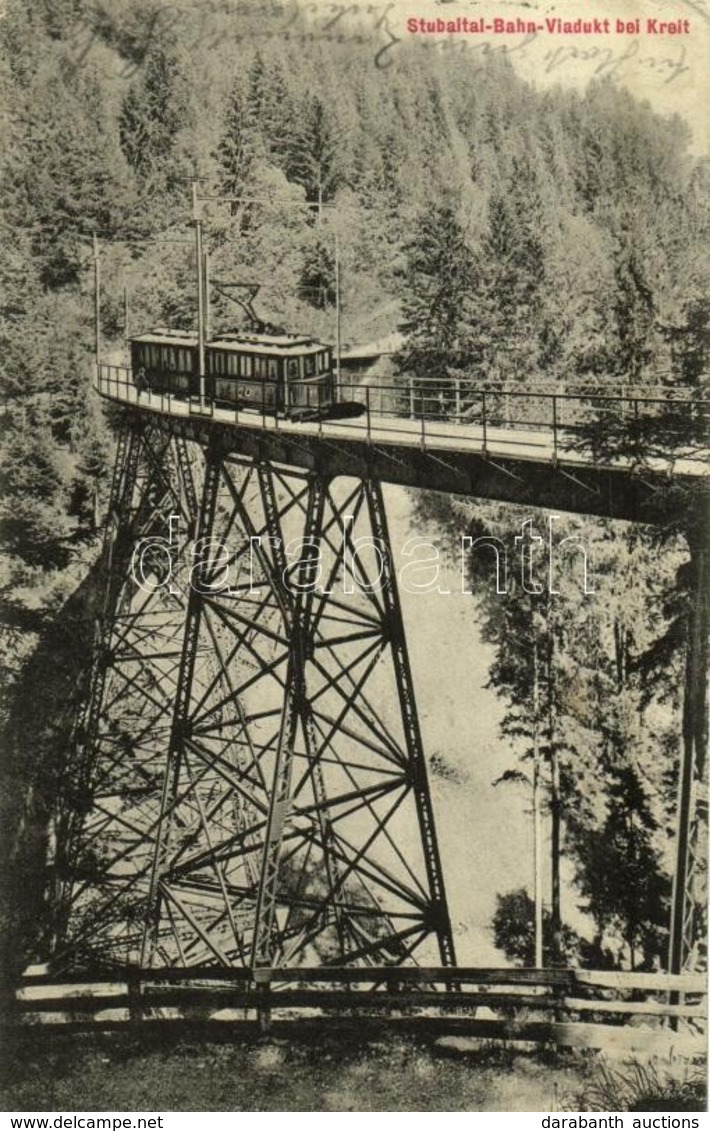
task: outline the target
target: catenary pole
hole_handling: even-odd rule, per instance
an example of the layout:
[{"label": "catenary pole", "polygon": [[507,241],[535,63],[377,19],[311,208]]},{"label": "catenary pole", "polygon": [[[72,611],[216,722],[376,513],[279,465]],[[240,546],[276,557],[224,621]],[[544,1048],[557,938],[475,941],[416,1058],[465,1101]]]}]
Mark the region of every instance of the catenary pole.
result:
[{"label": "catenary pole", "polygon": [[101,351],[101,334],[100,321],[101,299],[101,286],[100,269],[99,246],[97,235],[94,232],[92,241],[93,245],[94,280],[95,352],[96,378],[98,382]]},{"label": "catenary pole", "polygon": [[192,186],[193,202],[193,219],[195,227],[195,240],[197,283],[198,313],[198,356],[199,396],[200,408],[204,407],[206,391],[205,384],[205,316],[203,247],[202,224],[199,216],[198,187],[197,182],[193,182]]}]

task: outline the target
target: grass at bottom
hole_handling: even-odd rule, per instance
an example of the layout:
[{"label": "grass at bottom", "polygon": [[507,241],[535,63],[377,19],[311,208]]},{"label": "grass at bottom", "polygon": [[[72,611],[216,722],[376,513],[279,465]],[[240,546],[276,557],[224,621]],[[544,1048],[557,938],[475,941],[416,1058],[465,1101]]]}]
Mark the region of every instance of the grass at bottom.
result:
[{"label": "grass at bottom", "polygon": [[501,1045],[454,1048],[432,1038],[389,1032],[386,1027],[351,1023],[265,1037],[208,1031],[196,1025],[179,1030],[152,1029],[63,1033],[33,1031],[6,1038],[2,1056],[3,1082],[0,1098],[5,1111],[519,1111],[569,1110],[570,1097],[581,1096],[600,1068],[593,1054],[524,1053]]}]

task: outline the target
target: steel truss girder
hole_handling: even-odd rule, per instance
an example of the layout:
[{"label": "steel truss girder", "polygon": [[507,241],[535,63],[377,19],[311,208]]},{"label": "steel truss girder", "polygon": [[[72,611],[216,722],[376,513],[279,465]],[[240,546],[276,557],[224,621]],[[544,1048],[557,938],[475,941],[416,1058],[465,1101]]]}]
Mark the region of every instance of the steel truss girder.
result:
[{"label": "steel truss girder", "polygon": [[[274,926],[278,897],[279,864],[283,837],[284,814],[288,806],[297,728],[300,722],[307,759],[310,765],[328,885],[334,896],[330,909],[336,928],[341,953],[347,948],[342,901],[338,893],[340,871],[333,841],[332,826],[322,769],[316,755],[317,737],[308,699],[306,667],[307,658],[312,649],[310,626],[315,578],[313,559],[304,554],[299,564],[297,590],[294,601],[287,586],[283,584],[287,568],[283,552],[284,538],[279,520],[272,472],[268,466],[260,464],[259,475],[265,506],[267,525],[280,569],[282,599],[290,608],[290,644],[285,698],[279,737],[262,869],[255,914],[256,922],[251,960],[254,967],[271,965],[274,957]],[[323,483],[312,476],[304,527],[304,546],[316,548],[323,521],[325,497]]]},{"label": "steel truss girder", "polygon": [[[118,725],[115,704],[137,690],[143,680],[144,706],[159,719],[176,655],[176,635],[183,622],[180,594],[170,593],[161,608],[151,607],[151,596],[144,597],[132,571],[132,553],[140,541],[168,531],[171,517],[190,523],[185,501],[190,493],[184,487],[175,443],[159,429],[132,427],[126,423],[119,434],[102,560],[106,594],[97,624],[88,695],[83,715],[77,726],[74,755],[60,793],[54,825],[54,889],[50,894],[55,919],[54,960],[77,963],[88,949],[94,962],[103,960],[92,940],[96,928],[92,917],[98,889],[111,892],[102,911],[109,913],[113,904],[121,902],[121,888],[130,886],[130,874],[119,880],[107,869],[100,875],[101,826],[111,825],[140,840],[141,831],[124,812],[117,812],[116,796],[136,788],[136,780],[119,770],[132,741],[141,741],[140,726],[134,724],[132,735]],[[142,674],[145,640],[152,634],[157,642],[152,655],[153,667]],[[113,845],[113,864],[130,856]],[[116,938],[109,947],[111,961],[116,961]],[[121,934],[118,912],[111,933]]]},{"label": "steel truss girder", "polygon": [[[439,940],[441,963],[445,965],[455,965],[455,953],[437,840],[423,747],[416,706],[416,700],[406,644],[406,639],[390,552],[382,556],[386,579],[383,587],[386,615],[408,750],[430,891],[432,895],[431,911]],[[367,483],[367,492],[371,524],[375,538],[389,548],[390,541],[381,484],[374,480]]]},{"label": "steel truss girder", "polygon": [[[167,865],[170,832],[179,785],[179,772],[189,708],[189,696],[192,689],[197,650],[201,605],[194,586],[188,591],[185,628],[173,715],[163,785],[159,819],[155,837],[155,847],[141,953],[141,966],[149,965],[155,953],[162,895],[161,888],[162,877]],[[218,484],[218,469],[213,461],[208,461],[204,478],[202,504],[198,517],[196,497],[192,500],[194,504],[193,514],[198,520],[197,539],[208,537],[214,517]],[[183,453],[180,464],[185,465],[186,459]],[[177,449],[184,448],[184,444],[179,444]]]},{"label": "steel truss girder", "polygon": [[[133,437],[133,473],[117,471],[112,510],[127,535],[128,549],[112,568],[112,590],[85,718],[84,792],[64,866],[69,880],[65,925],[55,949],[55,966],[215,964],[399,963],[418,959],[454,963],[453,945],[382,495],[378,485],[365,480],[336,481],[257,459],[226,456],[147,428]],[[174,514],[180,513],[181,543],[170,550],[171,583],[144,594],[126,566],[139,539],[168,537]],[[378,561],[356,549],[363,538],[380,546],[381,584],[372,584]],[[123,439],[120,466],[129,467]],[[202,478],[199,502],[194,480]]]},{"label": "steel truss girder", "polygon": [[131,507],[137,474],[139,441],[137,432],[125,427],[119,434],[102,548],[100,568],[104,586],[104,598],[94,631],[93,663],[91,669],[86,707],[75,728],[74,739],[73,781],[69,798],[65,793],[58,795],[54,817],[55,857],[49,896],[51,912],[53,942],[55,946],[66,929],[70,893],[67,878],[82,824],[82,802],[88,791],[92,754],[91,743],[86,740],[94,732],[99,708],[104,692],[108,646],[114,614],[120,591],[117,579],[122,575],[124,564],[121,553],[130,541],[129,529],[134,516]]},{"label": "steel truss girder", "polygon": [[[376,479],[337,480],[260,459],[213,453],[159,427],[132,425],[120,433],[102,557],[106,595],[97,625],[86,707],[76,729],[76,750],[57,803],[53,824],[54,860],[50,886],[55,966],[110,966],[118,963],[260,965],[315,961],[397,963],[424,956],[433,941],[443,964],[454,963],[453,946],[402,619],[393,571],[382,491]],[[706,774],[708,622],[707,548],[696,543],[690,547],[693,579],[679,789],[679,819],[669,966],[673,973],[703,965],[707,810]],[[165,537],[176,514],[183,536],[171,559],[181,577],[176,589],[144,595],[128,568],[138,540]],[[219,561],[198,567],[196,592],[188,584],[197,539],[211,537],[226,545],[234,535],[238,546],[226,561],[255,564],[262,594],[240,579],[226,593],[215,586]],[[370,595],[339,593],[347,558],[362,531],[385,547],[382,584]],[[293,564],[285,550],[293,533],[326,546],[331,558],[319,587],[300,587],[318,568],[305,553]],[[416,840],[400,836],[399,819],[407,809],[417,828]],[[370,689],[383,668],[389,669],[395,694]],[[354,519],[339,545],[338,532],[345,515]],[[270,689],[262,707],[254,707],[254,692]],[[356,562],[352,572],[366,584],[368,570]],[[397,720],[383,717],[396,700]]]}]

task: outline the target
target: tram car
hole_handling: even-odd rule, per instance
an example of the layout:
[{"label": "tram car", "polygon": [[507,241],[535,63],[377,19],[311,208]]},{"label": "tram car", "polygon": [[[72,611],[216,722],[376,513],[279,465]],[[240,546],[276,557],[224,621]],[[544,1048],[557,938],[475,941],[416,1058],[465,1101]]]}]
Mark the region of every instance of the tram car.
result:
[{"label": "tram car", "polygon": [[[331,348],[305,335],[237,332],[222,334],[205,344],[205,396],[216,405],[251,409],[295,420],[358,415],[365,410],[363,404],[338,400]],[[162,392],[185,398],[196,398],[200,394],[198,341],[195,332],[162,329],[135,337],[131,341],[131,361],[133,378],[139,391]]]}]

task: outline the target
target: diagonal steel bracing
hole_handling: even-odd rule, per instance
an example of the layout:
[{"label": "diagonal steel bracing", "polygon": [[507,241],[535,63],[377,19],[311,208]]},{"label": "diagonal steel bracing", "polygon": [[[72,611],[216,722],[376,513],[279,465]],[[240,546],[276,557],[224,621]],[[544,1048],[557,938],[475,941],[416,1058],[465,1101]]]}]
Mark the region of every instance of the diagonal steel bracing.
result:
[{"label": "diagonal steel bracing", "polygon": [[64,819],[57,824],[57,871],[62,873],[63,910],[56,934],[54,966],[94,969],[126,963],[152,967],[207,964],[247,966],[455,961],[416,707],[381,491],[367,479],[336,480],[255,457],[248,459],[146,427],[122,436],[111,504],[111,529],[107,589],[81,743],[63,798]]},{"label": "diagonal steel bracing", "polygon": [[[208,432],[189,440],[167,427],[136,419],[120,433],[102,560],[106,593],[96,630],[86,706],[76,726],[74,751],[60,788],[50,834],[53,853],[49,890],[54,968],[94,971],[127,964],[150,966],[251,965],[454,963],[453,943],[380,480],[359,469],[349,479],[277,463],[262,445],[248,456],[220,450]],[[694,588],[689,627],[670,967],[675,973],[704,963],[705,875],[708,597],[706,545],[696,540],[690,548]]]},{"label": "diagonal steel bracing", "polygon": [[77,729],[75,750],[59,795],[55,823],[54,889],[50,895],[54,913],[55,954],[69,962],[114,963],[130,954],[140,900],[138,877],[145,865],[145,842],[152,815],[153,763],[164,747],[167,719],[179,664],[184,611],[179,587],[171,584],[151,591],[137,582],[133,559],[135,548],[145,546],[140,573],[149,579],[157,572],[166,574],[178,560],[166,538],[158,553],[156,538],[169,534],[171,521],[186,528],[191,520],[178,452],[184,441],[173,443],[165,434],[153,429],[126,429],[120,434],[103,554],[106,597],[97,626],[89,693],[85,711]]}]

